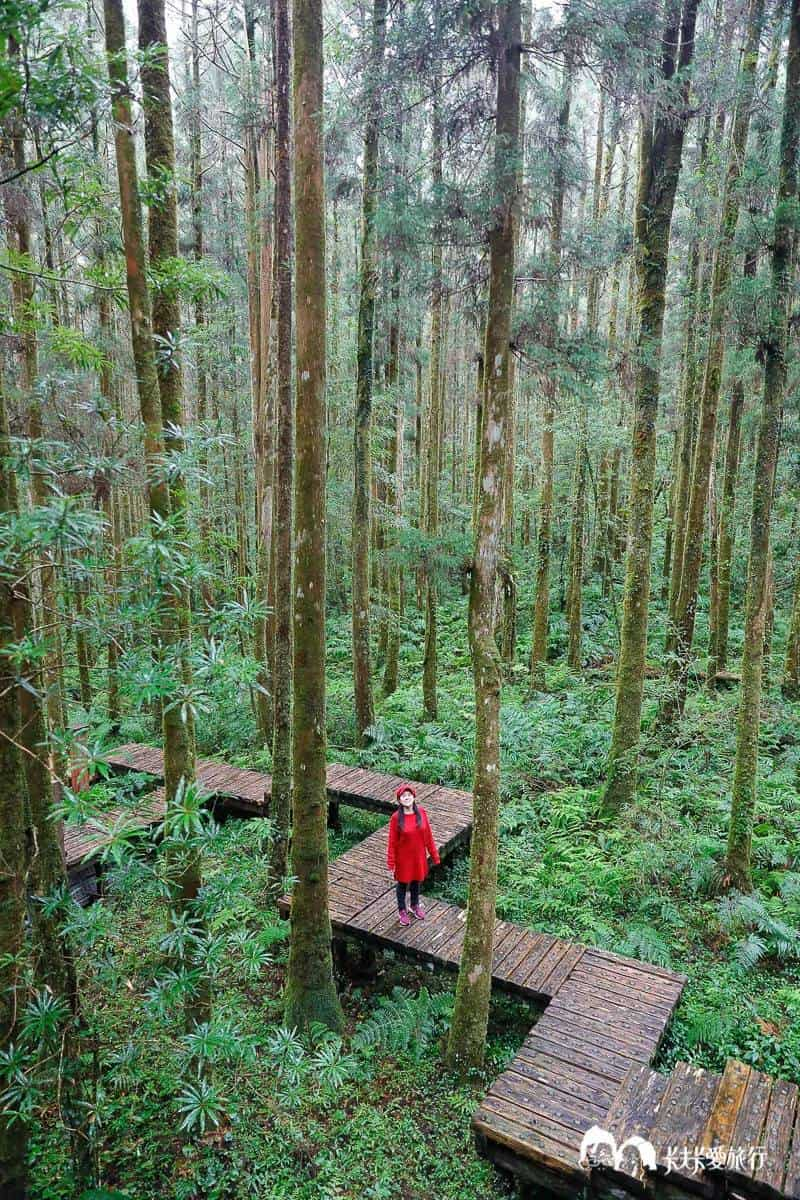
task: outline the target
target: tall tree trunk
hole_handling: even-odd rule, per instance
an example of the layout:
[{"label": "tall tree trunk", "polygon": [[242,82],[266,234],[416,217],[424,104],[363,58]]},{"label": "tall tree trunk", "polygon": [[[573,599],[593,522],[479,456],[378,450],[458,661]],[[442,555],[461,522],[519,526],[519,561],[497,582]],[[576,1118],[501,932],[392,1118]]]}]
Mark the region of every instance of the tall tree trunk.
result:
[{"label": "tall tree trunk", "polygon": [[366,87],[368,108],[365,127],[362,208],[362,231],[357,346],[356,401],[354,442],[354,492],[352,529],[353,559],[352,620],[355,713],[357,738],[362,744],[367,729],[375,723],[372,683],[370,600],[370,554],[372,463],[371,435],[374,370],[374,341],[377,274],[377,236],[375,224],[378,187],[378,150],[382,107],[381,90],[386,28],[386,0],[374,0],[371,53]]},{"label": "tall tree trunk", "polygon": [[292,872],[295,878],[291,917],[291,936],[285,997],[285,1024],[304,1030],[313,1021],[340,1030],[344,1023],[333,977],[328,891],[325,693],[325,600],[326,586],[325,471],[326,421],[326,298],[323,118],[322,0],[294,0],[293,19],[295,161],[294,166],[296,272],[295,289],[296,355],[296,421],[293,736],[293,799]]},{"label": "tall tree trunk", "polygon": [[[680,396],[677,446],[671,519],[670,572],[668,591],[668,619],[665,651],[670,654],[674,649],[674,619],[680,587],[680,579],[683,562],[686,530],[686,518],[697,429],[698,317],[702,308],[701,247],[699,234],[695,234],[690,245],[686,287],[682,384]],[[700,171],[705,169],[706,149],[700,153]],[[701,143],[707,148],[707,137]]]},{"label": "tall tree trunk", "polygon": [[[425,531],[430,542],[438,535],[440,450],[442,437],[442,340],[444,307],[442,231],[438,215],[433,234],[429,392],[426,444],[425,481]],[[437,630],[438,616],[438,582],[432,547],[428,551],[424,574],[425,625],[423,662],[423,707],[425,719],[435,721],[438,714],[437,684],[438,664]],[[437,74],[434,93],[432,131],[433,188],[437,210],[440,204],[443,175],[443,132],[441,106],[441,76]]]},{"label": "tall tree trunk", "polygon": [[683,7],[675,0],[667,0],[661,71],[662,91],[642,120],[639,185],[635,218],[636,264],[639,318],[629,508],[628,546],[612,740],[603,808],[612,814],[633,797],[635,789],[644,683],[650,589],[659,375],[671,220],[679,174],[688,112],[688,73],[693,54],[698,0],[683,0]]},{"label": "tall tree trunk", "polygon": [[469,630],[475,689],[476,723],[476,751],[473,796],[474,812],[470,859],[469,899],[453,1017],[447,1047],[447,1059],[462,1075],[483,1064],[490,998],[496,903],[498,824],[500,784],[500,714],[501,664],[495,637],[495,596],[502,535],[502,500],[510,410],[510,341],[514,278],[520,101],[519,94],[521,38],[520,0],[507,0],[498,9],[497,102],[494,171],[497,198],[497,221],[490,233],[490,277],[485,346],[486,378],[479,515],[476,533],[469,606]]},{"label": "tall tree trunk", "polygon": [[800,0],[792,0],[780,153],[779,177],[772,241],[771,285],[769,324],[762,341],[764,361],[764,381],[753,484],[750,555],[748,566],[742,672],[737,728],[737,741],[727,855],[727,873],[732,886],[746,891],[751,888],[751,842],[756,793],[765,624],[768,604],[770,556],[770,523],[779,444],[781,413],[786,383],[786,355],[793,242],[797,194],[798,142],[800,138]]},{"label": "tall tree trunk", "polygon": [[736,529],[735,524],[736,487],[740,455],[742,418],[744,406],[744,382],[740,375],[732,384],[728,428],[726,442],[723,482],[720,504],[716,566],[716,597],[710,608],[709,649],[707,672],[707,686],[714,688],[719,672],[724,671],[727,665],[731,572]]},{"label": "tall tree trunk", "polygon": [[[21,752],[21,717],[17,684],[18,666],[9,651],[17,642],[14,620],[14,564],[7,552],[0,575],[0,854],[4,868],[0,874],[0,1045],[5,1049],[16,1041],[18,1016],[22,1009],[24,974],[21,957],[24,944],[26,913],[26,781]],[[0,1112],[0,1193],[9,1200],[25,1200],[28,1194],[26,1154],[28,1134],[27,1125]],[[16,494],[13,475],[7,464],[11,458],[3,381],[0,377],[0,515],[4,520],[12,518],[16,509]]]},{"label": "tall tree trunk", "polygon": [[480,495],[479,489],[481,474],[480,460],[483,432],[482,427],[485,384],[483,350],[477,354],[476,373],[476,388],[475,411],[473,488],[472,495],[472,524],[473,534],[477,529]]},{"label": "tall tree trunk", "polygon": [[[275,426],[274,397],[269,371],[273,298],[273,253],[265,191],[265,181],[270,170],[269,153],[270,148],[260,113],[262,102],[259,51],[256,42],[256,11],[252,0],[245,0],[244,12],[247,49],[246,101],[249,109],[245,137],[245,220],[247,232],[247,268],[253,451],[255,466],[255,515],[258,534],[255,570],[255,592],[264,612],[255,622],[253,650],[259,665],[254,699],[259,735],[265,744],[272,745],[273,736],[274,700],[271,667],[271,645],[274,625],[271,619],[273,566],[272,561],[274,511],[274,436]],[[246,587],[247,563],[243,545],[245,513],[237,508],[237,540],[241,589]]]},{"label": "tall tree trunk", "polygon": [[[389,450],[389,486],[387,502],[391,516],[389,542],[390,548],[398,544],[402,526],[404,502],[404,451],[405,401],[400,379],[400,290],[401,268],[399,252],[396,252],[392,266],[392,282],[390,294],[391,315],[388,342],[387,384],[393,409],[393,419]],[[387,643],[383,682],[384,696],[395,693],[398,682],[403,602],[403,570],[400,561],[392,561],[390,554],[387,563],[388,604]],[[404,151],[401,119],[397,117],[395,125],[394,154],[394,182],[393,203],[395,220],[399,223],[402,219],[403,194],[402,181]]]},{"label": "tall tree trunk", "polygon": [[725,349],[725,328],[734,239],[740,206],[740,181],[749,127],[763,19],[764,0],[750,0],[746,38],[739,74],[739,95],[733,122],[712,277],[708,344],[687,517],[680,585],[674,616],[675,654],[670,658],[668,691],[662,704],[662,718],[670,720],[682,712],[685,703],[692,646],[703,543],[703,527],[715,443],[717,418]]},{"label": "tall tree trunk", "polygon": [[[185,522],[184,484],[179,472],[164,471],[165,457],[181,453],[182,398],[179,374],[168,361],[160,377],[157,362],[150,297],[145,270],[145,255],[126,58],[124,20],[121,0],[104,0],[109,76],[113,100],[114,133],[134,365],[142,424],[152,538],[163,541],[174,513],[181,528]],[[176,256],[177,241],[171,101],[164,10],[161,0],[139,0],[140,45],[158,48],[147,55],[148,67],[142,69],[148,169],[167,183],[160,205],[151,212],[150,253],[153,262]],[[168,809],[180,804],[195,776],[193,727],[183,695],[191,685],[187,662],[189,625],[188,597],[184,587],[172,587],[167,580],[158,599],[160,635],[172,670],[174,693],[163,708],[165,791]],[[182,852],[173,867],[173,905],[190,914],[201,885],[201,864],[196,850]],[[185,1022],[190,1029],[208,1017],[204,983],[186,997]],[[165,342],[177,335],[179,314],[168,297],[161,296],[158,312]]]},{"label": "tall tree trunk", "polygon": [[[531,683],[534,688],[543,689],[545,682],[545,666],[547,658],[550,599],[550,572],[554,471],[554,428],[557,391],[555,364],[551,364],[544,385],[544,405],[542,435],[542,478],[540,498],[531,662]],[[550,240],[544,336],[545,347],[553,356],[557,342],[559,285],[561,264],[564,204],[566,184],[566,156],[569,133],[573,73],[572,52],[568,49],[565,53],[555,149],[553,188],[550,204]]]},{"label": "tall tree trunk", "polygon": [[[568,567],[567,619],[568,629],[568,664],[571,670],[578,672],[582,665],[582,600],[584,557],[584,531],[586,516],[586,498],[588,443],[588,416],[585,399],[581,398],[573,483],[573,500]],[[613,142],[609,150],[609,162],[604,176],[603,165],[605,130],[605,94],[601,89],[598,109],[592,201],[592,227],[595,237],[599,236],[601,218],[605,213],[614,149]],[[586,325],[590,337],[596,336],[599,320],[599,307],[601,274],[599,268],[595,266],[590,270],[587,293],[587,310]]]},{"label": "tall tree trunk", "polygon": [[[39,376],[39,360],[34,276],[20,272],[12,275],[11,284],[12,311],[19,341],[20,379],[26,402],[28,435],[34,448],[34,464],[31,481],[34,504],[45,507],[51,497],[47,473],[35,466],[40,444],[45,433],[43,404]],[[60,656],[60,615],[58,609],[55,563],[49,549],[44,546],[38,572],[39,609],[35,623],[46,640],[42,666],[49,731],[62,729],[65,723],[61,676],[58,667]],[[19,178],[4,189],[9,249],[24,260],[32,256],[32,205],[28,187],[24,126],[21,107],[12,105],[3,129],[7,156]],[[52,748],[55,766],[61,778],[66,771],[56,741]],[[8,54],[12,59],[19,58],[19,48],[13,37],[8,38]]]},{"label": "tall tree trunk", "polygon": [[273,679],[275,708],[272,756],[271,814],[273,830],[271,877],[274,882],[281,881],[287,873],[291,814],[292,754],[291,705],[293,639],[292,634],[292,498],[294,462],[294,415],[292,377],[292,295],[291,98],[291,41],[289,0],[274,0],[273,13],[275,26],[276,156],[275,213],[277,307],[277,407],[278,411],[275,528],[275,645]]},{"label": "tall tree trunk", "polygon": [[[202,137],[200,66],[199,1],[191,0],[191,73],[189,146],[190,154],[191,211],[194,262],[202,263],[204,255]],[[208,420],[208,374],[204,341],[206,325],[206,306],[202,291],[198,291],[194,306],[195,329],[198,345],[195,364],[196,380],[196,421],[201,434],[198,454],[200,514],[198,521],[204,555],[208,553],[208,543],[210,532],[210,499],[207,481],[208,457],[204,426]],[[203,586],[203,600],[209,610],[213,605],[213,585],[207,581]]]},{"label": "tall tree trunk", "polygon": [[782,684],[782,693],[785,698],[791,700],[800,699],[800,561],[798,561],[795,578],[793,597]]}]

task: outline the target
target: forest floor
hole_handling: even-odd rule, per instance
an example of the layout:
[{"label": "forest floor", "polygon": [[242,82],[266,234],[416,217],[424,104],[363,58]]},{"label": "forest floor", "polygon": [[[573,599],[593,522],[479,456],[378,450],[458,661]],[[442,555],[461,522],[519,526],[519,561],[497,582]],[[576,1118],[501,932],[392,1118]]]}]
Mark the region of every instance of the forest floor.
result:
[{"label": "forest floor", "polygon": [[[152,879],[134,865],[112,871],[111,895],[80,917],[88,997],[105,1072],[100,1153],[105,1186],[133,1200],[268,1197],[278,1200],[488,1200],[509,1194],[504,1180],[475,1155],[468,1125],[476,1094],[511,1056],[537,1015],[530,1005],[498,995],[493,1004],[486,1070],[473,1089],[456,1087],[439,1066],[455,977],[385,955],[377,979],[342,981],[347,1032],[341,1045],[319,1038],[303,1045],[280,1028],[287,927],[265,906],[263,833],[256,821],[225,824],[206,859],[213,927],[249,926],[258,949],[221,965],[215,986],[217,1013],[235,1034],[239,1057],[227,1055],[220,1035],[222,1122],[201,1137],[179,1132],[174,1099],[184,1069],[174,1039],[181,1026],[166,983],[155,985],[164,912]],[[530,693],[524,668],[511,673],[503,697],[503,791],[498,915],[552,934],[636,956],[685,972],[689,981],[658,1058],[665,1069],[681,1058],[717,1070],[733,1055],[767,1072],[800,1081],[800,809],[796,796],[800,741],[796,712],[772,685],[765,699],[755,848],[757,891],[750,897],[726,897],[720,888],[735,737],[736,690],[692,693],[679,736],[667,740],[654,726],[661,678],[648,680],[645,719],[646,748],[638,801],[612,826],[598,821],[597,808],[613,705],[613,673],[605,668],[614,629],[599,595],[588,596],[586,655],[600,667],[572,677],[560,656],[565,634],[561,616],[554,613],[546,693]],[[472,775],[473,705],[464,599],[451,594],[440,611],[439,721],[421,722],[421,621],[409,603],[401,661],[401,689],[378,704],[375,736],[368,750],[354,753],[348,621],[344,615],[329,620],[328,758],[469,789]],[[208,711],[200,728],[200,752],[243,765],[269,767],[269,756],[255,751],[248,707],[233,697]],[[74,1200],[64,1166],[64,1148],[47,1128],[35,1137],[36,1200]],[[342,830],[331,834],[331,854],[342,852],[385,818],[342,807]],[[467,886],[467,856],[459,856],[437,877],[428,890],[463,905]],[[146,723],[129,719],[122,740],[154,738]],[[521,609],[517,662],[527,660],[528,613]],[[656,626],[650,640],[657,665],[662,631]]]}]

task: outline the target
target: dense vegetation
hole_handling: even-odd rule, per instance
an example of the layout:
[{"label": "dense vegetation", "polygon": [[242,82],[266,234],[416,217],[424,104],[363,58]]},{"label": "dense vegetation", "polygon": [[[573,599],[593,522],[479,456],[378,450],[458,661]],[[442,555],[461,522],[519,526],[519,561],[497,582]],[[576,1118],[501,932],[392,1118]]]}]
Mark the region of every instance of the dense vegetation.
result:
[{"label": "dense vegetation", "polygon": [[[799,0],[645,0],[550,7],[427,0],[349,9],[328,0],[246,0],[242,8],[139,0],[136,17],[117,0],[84,10],[58,0],[20,0],[0,14],[0,200],[4,219],[0,279],[0,1194],[20,1197],[502,1197],[510,1187],[472,1149],[469,1113],[536,1017],[527,1004],[488,992],[494,916],[686,972],[689,981],[658,1058],[721,1068],[729,1055],[800,1082],[800,485],[796,350],[800,24]],[[475,792],[473,852],[447,863],[428,888],[469,909],[459,980],[394,957],[332,965],[327,862],[385,819],[342,808],[342,829],[326,830],[325,761],[347,762]],[[197,755],[265,769],[274,776],[268,819],[216,823],[194,778]],[[153,781],[107,774],[102,752],[127,740],[164,746],[166,817],[154,830],[104,815],[121,804],[134,813]],[[78,826],[101,832],[105,897],[83,909],[70,898],[62,834]],[[295,888],[291,923],[275,907],[288,881]]]}]

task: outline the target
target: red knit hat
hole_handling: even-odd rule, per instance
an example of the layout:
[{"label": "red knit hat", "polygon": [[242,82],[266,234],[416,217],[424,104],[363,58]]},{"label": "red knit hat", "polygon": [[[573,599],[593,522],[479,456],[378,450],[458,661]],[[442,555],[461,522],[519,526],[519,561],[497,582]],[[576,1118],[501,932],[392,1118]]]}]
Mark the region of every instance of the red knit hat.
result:
[{"label": "red knit hat", "polygon": [[396,800],[399,802],[401,794],[409,791],[416,799],[416,790],[410,783],[403,783],[395,791]]}]

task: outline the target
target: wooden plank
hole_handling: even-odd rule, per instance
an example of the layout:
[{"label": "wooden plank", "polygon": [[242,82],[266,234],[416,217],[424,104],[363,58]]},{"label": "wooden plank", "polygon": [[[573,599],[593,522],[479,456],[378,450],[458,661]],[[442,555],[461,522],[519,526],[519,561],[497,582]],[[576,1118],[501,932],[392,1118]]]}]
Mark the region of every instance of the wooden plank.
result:
[{"label": "wooden plank", "polygon": [[618,981],[639,981],[642,988],[650,994],[660,995],[666,999],[673,999],[679,996],[685,983],[685,977],[677,974],[667,978],[653,973],[650,969],[650,964],[605,953],[594,948],[587,948],[584,960],[584,968],[594,973],[599,971]]},{"label": "wooden plank", "polygon": [[570,986],[591,992],[598,1000],[629,1006],[633,1000],[637,1009],[645,1012],[650,1011],[663,1025],[668,1019],[673,1007],[673,1002],[668,998],[644,992],[633,980],[612,984],[595,972],[582,970],[570,980]]},{"label": "wooden plank", "polygon": [[609,1109],[607,1124],[609,1131],[615,1134],[618,1145],[631,1136],[638,1136],[648,1138],[657,1118],[670,1078],[651,1070],[647,1064],[637,1062],[628,1070]]},{"label": "wooden plank", "polygon": [[569,1096],[575,1096],[598,1109],[607,1110],[614,1096],[616,1088],[613,1082],[586,1070],[581,1071],[544,1054],[532,1056],[520,1052],[512,1061],[508,1068],[518,1074],[552,1090],[562,1092]]},{"label": "wooden plank", "polygon": [[460,915],[462,911],[455,906],[447,906],[447,910],[431,937],[431,951],[442,961],[446,963],[458,962],[460,957],[460,940],[458,946],[458,954],[455,955],[448,949],[456,933],[463,940],[464,923]]},{"label": "wooden plank", "polygon": [[[649,1139],[655,1148],[660,1170],[669,1168],[670,1177],[700,1190],[704,1183],[702,1174],[695,1169],[695,1157],[720,1081],[719,1076],[680,1061],[673,1070],[667,1090]],[[684,1165],[683,1158],[685,1150],[689,1157]]]},{"label": "wooden plank", "polygon": [[530,1159],[561,1176],[573,1179],[577,1182],[585,1182],[585,1176],[577,1164],[577,1155],[572,1148],[546,1137],[539,1131],[520,1121],[512,1108],[493,1102],[488,1105],[485,1101],[477,1110],[473,1117],[473,1128],[491,1140],[506,1146],[522,1157]]},{"label": "wooden plank", "polygon": [[526,929],[515,925],[510,925],[513,935],[506,938],[501,947],[495,942],[492,970],[493,977],[498,979],[502,977],[505,964],[515,956],[522,946],[529,950],[530,942],[530,935]]},{"label": "wooden plank", "polygon": [[465,910],[457,909],[455,915],[452,932],[439,948],[438,952],[445,961],[459,961],[464,937],[466,914]]},{"label": "wooden plank", "polygon": [[515,973],[523,962],[538,951],[546,940],[546,936],[538,932],[525,929],[525,936],[503,962],[495,973],[498,978],[505,983],[511,982]]},{"label": "wooden plank", "polygon": [[544,957],[557,939],[545,934],[540,934],[539,938],[531,945],[530,952],[517,966],[510,974],[504,975],[505,980],[515,987],[520,987]]},{"label": "wooden plank", "polygon": [[523,990],[543,995],[551,994],[544,988],[544,982],[551,973],[557,964],[561,962],[569,948],[569,943],[555,938],[552,944],[541,959],[532,967],[528,975],[521,984]]},{"label": "wooden plank", "polygon": [[540,1035],[534,1031],[526,1040],[524,1048],[535,1054],[541,1053],[579,1067],[589,1070],[593,1069],[612,1083],[619,1084],[634,1060],[614,1052],[599,1052],[593,1044],[583,1044],[579,1040],[555,1033],[550,1033],[546,1036]]},{"label": "wooden plank", "polygon": [[[763,1144],[763,1132],[769,1106],[769,1100],[772,1087],[772,1079],[760,1072],[751,1069],[745,1088],[745,1094],[737,1115],[732,1140],[733,1147],[756,1147]],[[725,1173],[734,1179],[750,1180],[751,1170],[741,1172],[729,1167]]]},{"label": "wooden plank", "polygon": [[751,1066],[729,1057],[722,1075],[716,1097],[700,1140],[700,1145],[709,1149],[722,1151],[733,1146],[733,1137],[737,1119],[743,1102],[751,1070]]},{"label": "wooden plank", "polygon": [[[644,1063],[633,1064],[626,1074],[610,1107],[604,1127],[615,1137],[617,1147],[621,1147],[630,1137],[639,1137],[649,1140],[650,1131],[655,1123],[669,1083],[669,1077],[653,1071]],[[608,1160],[601,1160],[600,1172],[605,1176],[618,1179],[626,1177],[642,1180],[647,1176],[640,1154],[632,1151],[624,1155],[618,1167]]]},{"label": "wooden plank", "polygon": [[654,977],[655,980],[660,980],[670,984],[685,984],[686,976],[651,963],[625,956],[609,951],[593,949],[592,954],[594,958],[611,964],[613,968],[621,971],[626,968],[644,972]]},{"label": "wooden plank", "polygon": [[546,1117],[541,1114],[535,1114],[514,1100],[497,1094],[490,1089],[480,1106],[482,1111],[491,1111],[518,1123],[529,1135],[535,1132],[536,1136],[545,1139],[554,1146],[560,1147],[563,1163],[577,1165],[578,1155],[582,1134]]},{"label": "wooden plank", "polygon": [[555,1087],[580,1087],[593,1094],[603,1095],[609,1102],[614,1098],[619,1088],[619,1080],[606,1075],[601,1064],[569,1049],[550,1046],[549,1050],[531,1047],[525,1042],[512,1062],[519,1063],[535,1072],[538,1077],[549,1077]]},{"label": "wooden plank", "polygon": [[570,980],[562,986],[558,993],[559,1000],[583,1010],[600,1012],[613,1024],[621,1022],[657,1038],[661,1036],[666,1026],[668,1014],[661,1015],[646,1006],[637,1006],[636,996],[631,996],[627,1004],[618,997],[613,1001],[600,996],[591,989]]},{"label": "wooden plank", "polygon": [[542,1118],[565,1128],[578,1136],[579,1142],[587,1128],[604,1118],[607,1107],[583,1100],[575,1094],[570,1094],[538,1083],[527,1076],[516,1072],[512,1065],[498,1077],[490,1088],[490,1094],[501,1096],[527,1109],[538,1118]]},{"label": "wooden plank", "polygon": [[612,1024],[598,1011],[593,1012],[577,1006],[572,1002],[564,1002],[559,994],[551,1003],[552,1019],[557,1019],[562,1028],[584,1033],[584,1037],[596,1038],[596,1042],[606,1044],[636,1060],[649,1060],[655,1050],[657,1041],[654,1037],[645,1035],[638,1030],[627,1027],[619,1028]]},{"label": "wooden plank", "polygon": [[496,973],[497,966],[511,949],[518,944],[520,937],[524,932],[520,927],[498,919],[495,923],[493,942],[492,965],[492,975]]},{"label": "wooden plank", "polygon": [[620,1072],[618,1077],[621,1081],[631,1062],[642,1062],[642,1055],[635,1052],[628,1043],[621,1042],[606,1032],[600,1041],[594,1030],[587,1029],[583,1024],[576,1025],[562,1019],[557,1021],[547,1013],[540,1021],[526,1040],[526,1044],[546,1049],[550,1046],[562,1048],[574,1048],[582,1053],[596,1056],[596,1060]]},{"label": "wooden plank", "polygon": [[769,1107],[764,1129],[763,1147],[764,1151],[762,1160],[756,1163],[752,1176],[754,1184],[779,1193],[785,1175],[798,1101],[798,1085],[782,1079],[775,1079],[772,1086]]},{"label": "wooden plank", "polygon": [[583,956],[585,948],[578,945],[570,945],[562,960],[555,966],[544,982],[543,986],[550,994],[555,995],[570,978]]},{"label": "wooden plank", "polygon": [[787,1163],[786,1171],[782,1189],[785,1196],[790,1200],[800,1200],[800,1107],[799,1105],[795,1121],[792,1143]]},{"label": "wooden plank", "polygon": [[421,921],[411,915],[412,924],[407,930],[399,926],[401,942],[406,948],[413,949],[432,957],[436,956],[435,944],[433,940],[437,927],[444,919],[448,906],[438,901],[434,900],[427,906],[425,919]]}]

